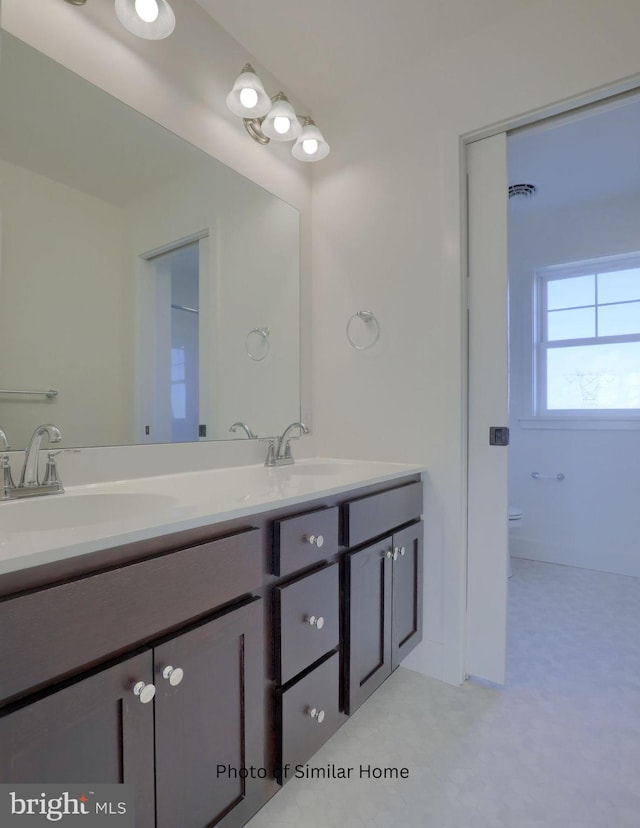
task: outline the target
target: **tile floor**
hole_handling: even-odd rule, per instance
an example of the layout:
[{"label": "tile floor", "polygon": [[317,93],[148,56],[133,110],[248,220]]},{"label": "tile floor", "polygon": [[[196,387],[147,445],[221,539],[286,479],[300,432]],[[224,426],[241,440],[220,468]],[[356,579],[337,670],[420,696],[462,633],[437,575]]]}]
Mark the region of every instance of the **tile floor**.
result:
[{"label": "tile floor", "polygon": [[309,763],[313,768],[333,764],[359,769],[360,764],[409,768],[408,780],[293,780],[249,822],[247,828],[513,828],[640,828],[640,579],[514,559],[510,591],[508,679],[504,690],[469,682],[461,687],[453,687],[400,668]]}]

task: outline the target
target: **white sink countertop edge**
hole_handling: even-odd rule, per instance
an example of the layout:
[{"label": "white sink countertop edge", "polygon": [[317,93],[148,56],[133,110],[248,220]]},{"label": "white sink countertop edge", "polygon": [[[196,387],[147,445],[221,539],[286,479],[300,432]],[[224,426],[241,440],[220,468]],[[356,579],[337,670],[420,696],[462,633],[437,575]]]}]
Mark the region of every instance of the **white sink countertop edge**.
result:
[{"label": "white sink countertop edge", "polygon": [[[262,465],[240,466],[68,487],[64,494],[0,503],[0,575],[117,546],[246,516],[412,475],[425,473],[426,467],[411,464],[323,458],[298,460],[294,465],[271,468]],[[155,495],[163,506],[135,516],[127,515],[121,520],[107,514],[104,520],[52,529],[47,525],[46,516],[55,512],[55,500],[65,500],[64,509],[73,515],[74,503],[81,510],[93,495],[107,496],[101,502],[107,503],[110,494],[118,494],[121,502],[126,495],[147,495],[150,503]],[[12,524],[16,523],[17,510],[23,510],[29,519],[24,529],[9,531],[2,527],[4,510],[11,510]],[[40,502],[45,508],[37,509]]]}]

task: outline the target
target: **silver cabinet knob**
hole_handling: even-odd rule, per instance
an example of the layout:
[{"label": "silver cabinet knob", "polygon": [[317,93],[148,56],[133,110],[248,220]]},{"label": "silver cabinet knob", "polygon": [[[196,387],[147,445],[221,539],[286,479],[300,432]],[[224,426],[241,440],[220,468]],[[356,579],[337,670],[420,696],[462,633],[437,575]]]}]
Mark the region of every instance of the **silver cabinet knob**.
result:
[{"label": "silver cabinet knob", "polygon": [[317,617],[311,614],[308,619],[308,624],[316,627],[319,631],[323,628],[325,621],[322,616]]},{"label": "silver cabinet knob", "polygon": [[386,553],[386,557],[390,559],[397,560],[398,556],[398,552],[397,548],[394,548],[394,550],[388,550]]},{"label": "silver cabinet knob", "polygon": [[310,535],[308,538],[308,542],[312,545],[314,545],[320,548],[324,545],[324,539],[323,535]]},{"label": "silver cabinet knob", "polygon": [[312,708],[309,712],[309,716],[317,721],[318,724],[320,724],[324,721],[325,715],[325,710],[317,710],[316,708]]},{"label": "silver cabinet knob", "polygon": [[139,681],[134,685],[133,690],[134,695],[138,697],[141,703],[146,704],[152,701],[156,692],[155,686],[151,683],[147,684],[143,681]]},{"label": "silver cabinet knob", "polygon": [[162,677],[166,680],[168,680],[171,686],[175,686],[179,685],[182,681],[184,677],[184,671],[180,668],[175,668],[171,666],[166,666],[162,672]]},{"label": "silver cabinet knob", "polygon": [[394,553],[396,553],[396,558],[395,556],[394,560],[398,558],[397,557],[398,552],[401,556],[405,556],[406,552],[406,550],[404,546],[400,547],[394,547]]}]

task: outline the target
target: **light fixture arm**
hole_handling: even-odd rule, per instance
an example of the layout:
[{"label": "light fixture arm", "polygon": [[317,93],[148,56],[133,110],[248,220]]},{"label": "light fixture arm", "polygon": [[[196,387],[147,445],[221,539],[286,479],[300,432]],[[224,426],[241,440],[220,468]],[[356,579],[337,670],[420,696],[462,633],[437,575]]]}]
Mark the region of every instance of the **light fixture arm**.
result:
[{"label": "light fixture arm", "polygon": [[262,132],[261,125],[265,117],[251,119],[244,118],[243,121],[245,128],[249,135],[257,142],[262,145],[267,145],[271,139]]}]

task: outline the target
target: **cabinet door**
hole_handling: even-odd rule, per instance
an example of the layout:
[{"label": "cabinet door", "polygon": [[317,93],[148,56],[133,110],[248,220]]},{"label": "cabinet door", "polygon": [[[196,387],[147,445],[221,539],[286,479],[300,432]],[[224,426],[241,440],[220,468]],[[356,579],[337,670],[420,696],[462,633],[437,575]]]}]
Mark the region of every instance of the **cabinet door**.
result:
[{"label": "cabinet door", "polygon": [[420,522],[394,534],[393,539],[394,560],[393,565],[393,595],[392,646],[391,665],[393,671],[408,653],[422,640],[423,622],[423,523]]},{"label": "cabinet door", "polygon": [[[264,659],[262,602],[258,599],[172,639],[154,650],[156,694],[156,772],[157,828],[204,828],[208,826],[242,826],[260,805],[257,801],[264,782],[259,779],[243,778],[242,769],[264,768]],[[183,679],[174,686],[162,675],[167,667],[183,670]]]},{"label": "cabinet door", "polygon": [[152,682],[152,655],[149,651],[83,679],[39,700],[4,715],[0,720],[0,783],[63,783],[72,784],[127,783],[133,785],[135,797],[135,823],[138,828],[152,828],[155,824],[154,813],[153,750],[153,704],[143,704],[131,689],[139,681]]},{"label": "cabinet door", "polygon": [[348,600],[348,607],[345,617],[346,671],[345,705],[347,714],[353,713],[360,705],[391,673],[392,568],[392,559],[386,555],[391,549],[391,537],[345,556],[345,587]]}]

